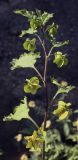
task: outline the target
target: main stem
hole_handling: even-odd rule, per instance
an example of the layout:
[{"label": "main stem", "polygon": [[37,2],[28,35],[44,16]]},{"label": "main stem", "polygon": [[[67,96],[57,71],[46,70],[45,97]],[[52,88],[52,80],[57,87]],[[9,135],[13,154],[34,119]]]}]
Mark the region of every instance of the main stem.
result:
[{"label": "main stem", "polygon": [[[45,104],[45,108],[44,121],[44,127],[43,129],[45,132],[46,128],[47,115],[48,109],[48,96],[47,83],[47,61],[48,63],[47,54],[45,57],[45,63],[44,76],[44,82],[45,82],[44,86],[44,90]],[[44,140],[43,145],[42,156],[42,160],[45,160],[45,142]]]},{"label": "main stem", "polygon": [[[47,67],[48,59],[51,53],[52,49],[51,50],[48,55],[48,57],[46,51],[44,39],[42,42],[42,40],[38,34],[36,34],[36,35],[40,42],[43,49],[44,54],[45,58],[45,62],[44,73],[44,77],[43,79],[40,74],[40,78],[42,79],[44,86],[44,90],[45,96],[44,94],[45,100],[45,108],[44,121],[44,127],[43,129],[45,132],[46,128],[47,114],[48,110],[48,96],[47,83]],[[45,160],[45,141],[43,142],[42,155],[42,160]],[[43,29],[43,40],[44,38],[44,27]],[[37,72],[38,72],[38,71],[37,70]]]}]

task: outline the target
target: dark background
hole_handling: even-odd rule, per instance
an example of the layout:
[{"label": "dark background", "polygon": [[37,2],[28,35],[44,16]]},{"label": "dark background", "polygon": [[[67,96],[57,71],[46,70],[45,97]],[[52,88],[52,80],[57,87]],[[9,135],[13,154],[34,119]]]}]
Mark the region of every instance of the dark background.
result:
[{"label": "dark background", "polygon": [[[24,82],[26,78],[26,75],[30,75],[31,74],[27,71],[21,69],[17,71],[11,71],[10,68],[10,61],[14,58],[18,56],[22,53],[22,44],[23,40],[18,37],[22,29],[25,29],[26,21],[25,17],[23,17],[19,15],[16,15],[12,12],[17,9],[23,9],[25,8],[29,10],[34,10],[37,8],[43,11],[53,12],[54,14],[54,22],[56,22],[59,26],[59,40],[68,40],[70,41],[69,46],[65,48],[64,47],[63,52],[68,54],[69,60],[69,65],[65,68],[61,69],[60,71],[53,65],[54,66],[49,65],[49,71],[48,75],[52,75],[59,78],[63,79],[67,81],[71,84],[77,86],[76,90],[71,93],[68,98],[73,104],[77,109],[78,101],[78,71],[78,0],[64,0],[66,1],[60,0],[0,0],[0,143],[3,148],[7,148],[6,147],[8,143],[9,143],[12,136],[16,135],[16,133],[18,133],[19,128],[23,126],[23,124],[21,123],[14,122],[8,123],[10,122],[4,123],[2,122],[3,117],[11,112],[12,112],[14,106],[18,104],[19,100],[24,97],[23,86]],[[42,100],[42,93],[40,92],[36,99]],[[40,63],[41,71],[43,71],[43,67]],[[32,70],[31,73],[32,75]],[[6,143],[5,147],[4,146]]]}]

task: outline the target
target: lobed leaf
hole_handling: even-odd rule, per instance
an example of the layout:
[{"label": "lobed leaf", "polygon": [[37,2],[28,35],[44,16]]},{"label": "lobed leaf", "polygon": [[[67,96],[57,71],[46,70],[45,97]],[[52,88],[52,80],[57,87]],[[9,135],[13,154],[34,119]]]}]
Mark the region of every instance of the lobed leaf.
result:
[{"label": "lobed leaf", "polygon": [[36,39],[35,38],[31,39],[27,38],[23,44],[24,49],[29,51],[33,51],[33,53],[36,49],[36,45],[35,42],[36,44]]},{"label": "lobed leaf", "polygon": [[31,152],[32,151],[41,152],[43,145],[44,139],[45,141],[46,132],[44,131],[40,128],[38,130],[33,132],[32,136],[26,136],[25,139],[27,142],[26,148],[29,148]]},{"label": "lobed leaf", "polygon": [[30,19],[33,18],[34,12],[32,11],[28,11],[25,9],[21,10],[18,10],[14,11],[14,13],[19,14],[26,17]]},{"label": "lobed leaf", "polygon": [[19,36],[20,37],[22,37],[27,34],[31,34],[31,35],[37,32],[37,30],[33,30],[33,28],[29,28],[28,30],[23,30]]},{"label": "lobed leaf", "polygon": [[67,85],[69,84],[65,81],[61,81],[60,83],[56,80],[58,79],[53,78],[52,77],[51,82],[57,86],[58,87],[57,94],[58,96],[58,94],[69,93],[73,88],[74,90],[75,86]]},{"label": "lobed leaf", "polygon": [[[53,24],[48,26],[47,30],[48,30],[50,36],[52,37],[56,36],[58,27],[58,25],[56,25],[53,21]],[[54,40],[54,42],[55,42],[55,41]]]},{"label": "lobed leaf", "polygon": [[56,64],[58,68],[62,68],[60,67],[65,66],[69,63],[68,62],[67,56],[62,54],[62,52],[56,52],[55,55],[53,62],[54,63]]},{"label": "lobed leaf", "polygon": [[68,45],[69,41],[59,42],[54,41],[54,43],[52,39],[53,48],[56,48],[61,47],[65,45]]},{"label": "lobed leaf", "polygon": [[40,53],[39,52],[34,54],[35,53],[29,52],[31,53],[26,54],[28,53],[25,53],[22,55],[17,59],[13,59],[11,63],[12,67],[11,66],[11,70],[13,70],[17,68],[21,68],[19,67],[25,68],[29,67],[30,68],[34,68],[34,66],[36,62],[37,58],[40,58]]},{"label": "lobed leaf", "polygon": [[30,23],[31,28],[35,29],[39,27],[43,26],[53,17],[53,13],[43,12],[42,14],[41,11],[37,9],[34,13],[34,11],[30,11],[23,9],[25,10],[18,10],[14,12],[17,14],[19,14],[28,18],[28,20]]},{"label": "lobed leaf", "polygon": [[70,110],[69,109],[71,105],[71,103],[66,103],[63,101],[58,101],[58,108],[55,110],[54,110],[53,114],[58,116],[60,121],[61,120],[62,120],[66,118],[70,115]]},{"label": "lobed leaf", "polygon": [[29,109],[27,103],[27,98],[25,97],[23,101],[22,100],[22,104],[21,102],[20,105],[15,107],[14,112],[9,115],[4,117],[3,121],[10,121],[15,120],[19,121],[24,118],[29,119],[30,119],[29,114]]},{"label": "lobed leaf", "polygon": [[41,20],[42,18],[43,26],[52,18],[53,18],[53,13],[49,13],[45,12],[42,14]]},{"label": "lobed leaf", "polygon": [[35,93],[36,95],[37,90],[42,87],[39,85],[39,81],[38,77],[33,77],[30,79],[26,79],[26,84],[24,84],[24,90],[26,93],[30,93],[34,95]]}]

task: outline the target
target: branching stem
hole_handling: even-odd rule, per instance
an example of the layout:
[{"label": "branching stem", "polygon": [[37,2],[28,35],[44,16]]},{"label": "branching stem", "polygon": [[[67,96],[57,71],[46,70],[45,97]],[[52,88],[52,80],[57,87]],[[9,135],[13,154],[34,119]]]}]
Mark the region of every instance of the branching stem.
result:
[{"label": "branching stem", "polygon": [[54,47],[52,46],[48,54],[48,58],[49,58]]},{"label": "branching stem", "polygon": [[[37,33],[36,35],[39,40],[44,52],[45,63],[44,70],[44,77],[42,77],[42,75],[37,71],[39,70],[35,69],[39,76],[43,82],[44,86],[44,90],[45,96],[44,94],[45,100],[45,108],[44,121],[44,125],[43,129],[45,132],[46,128],[47,117],[48,107],[48,95],[47,82],[47,68],[48,60],[50,56],[53,49],[53,48],[52,46],[47,56],[45,45],[44,38],[44,29],[43,31],[43,41],[41,38]],[[45,140],[43,143],[42,156],[42,160],[45,160]]]},{"label": "branching stem", "polygon": [[46,53],[45,44],[44,46],[44,41],[42,41],[41,37],[37,34],[35,34],[36,36],[39,40],[44,52],[45,56],[47,55]]},{"label": "branching stem", "polygon": [[41,74],[35,66],[34,69],[42,81],[44,85],[45,84],[44,80]]},{"label": "branching stem", "polygon": [[[44,128],[43,129],[45,132],[46,128],[47,117],[48,107],[48,96],[47,83],[47,70],[48,58],[46,53],[44,49],[45,58],[45,62],[44,71],[44,83],[45,81],[44,88],[44,92],[45,96],[44,94],[45,100],[45,108],[44,121]],[[42,156],[42,160],[45,160],[45,142],[44,140],[43,145]],[[44,47],[45,49],[45,45],[44,43]]]}]

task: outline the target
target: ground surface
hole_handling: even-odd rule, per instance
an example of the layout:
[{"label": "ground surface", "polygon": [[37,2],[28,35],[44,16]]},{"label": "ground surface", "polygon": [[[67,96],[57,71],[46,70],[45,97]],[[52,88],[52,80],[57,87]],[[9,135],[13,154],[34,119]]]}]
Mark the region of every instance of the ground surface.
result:
[{"label": "ground surface", "polygon": [[[0,3],[0,118],[1,122],[0,127],[0,139],[2,143],[6,141],[7,143],[7,140],[10,134],[11,128],[12,130],[11,135],[16,133],[17,132],[19,128],[19,124],[17,123],[5,124],[3,125],[2,119],[5,113],[7,114],[11,112],[14,105],[18,103],[19,99],[23,97],[24,93],[23,92],[23,84],[26,78],[26,72],[28,71],[24,71],[20,70],[19,72],[15,71],[13,73],[10,69],[10,63],[9,63],[12,59],[13,58],[19,56],[22,51],[22,40],[19,39],[18,36],[20,32],[24,27],[25,29],[25,19],[20,16],[14,15],[13,10],[17,9],[21,8],[20,9],[24,8],[32,10],[36,8],[43,10],[44,10],[55,13],[54,17],[54,21],[60,26],[59,35],[60,33],[60,40],[69,40],[70,42],[69,46],[63,50],[66,53],[68,53],[69,59],[69,64],[67,68],[60,71],[55,67],[53,68],[49,67],[49,75],[51,75],[51,71],[53,71],[54,76],[63,78],[74,85],[78,86],[78,0],[65,0],[67,1],[59,0],[30,0],[1,0]],[[76,104],[78,103],[77,99],[78,99],[77,95],[75,95],[75,100]],[[6,131],[6,136],[5,134]]]}]

